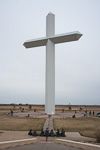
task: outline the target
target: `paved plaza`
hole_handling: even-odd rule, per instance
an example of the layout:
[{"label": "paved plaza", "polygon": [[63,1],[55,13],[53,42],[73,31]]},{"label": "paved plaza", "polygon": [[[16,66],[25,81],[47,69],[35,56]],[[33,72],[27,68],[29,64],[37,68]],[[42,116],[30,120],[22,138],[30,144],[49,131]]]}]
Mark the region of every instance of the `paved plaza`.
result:
[{"label": "paved plaza", "polygon": [[[22,117],[28,117],[29,114],[29,117],[36,118],[48,118],[48,115],[44,115],[46,114],[41,112],[36,112],[28,111],[30,112],[25,113],[27,112],[20,113],[22,112],[18,113],[14,113],[13,115],[15,116]],[[63,112],[65,113],[58,112],[54,115],[51,116],[51,118],[73,118],[71,117],[75,114],[76,118],[84,117],[83,112],[82,114],[80,113],[76,113],[74,111],[72,112]]]},{"label": "paved plaza", "polygon": [[60,144],[53,143],[47,142],[49,143],[37,143],[28,145],[20,146],[12,148],[7,148],[7,150],[42,150],[40,149],[45,150],[82,150],[79,148],[80,149],[72,147]]},{"label": "paved plaza", "polygon": [[[30,136],[28,135],[28,131],[0,131],[0,150],[8,148],[6,149],[11,150],[9,149],[14,150],[26,149],[28,148],[29,150],[33,149],[32,150],[36,149],[37,150],[41,148],[46,149],[44,150],[48,149],[49,150],[54,149],[56,148],[57,150],[61,149],[64,150],[65,148],[69,150],[74,150],[74,149],[76,150],[76,148],[73,148],[78,144],[74,144],[73,146],[73,141],[77,141],[82,142],[80,143],[87,142],[85,143],[91,142],[89,143],[93,142],[92,143],[96,141],[95,139],[81,136],[78,132],[66,132],[66,137],[48,137],[48,142],[46,142],[46,137],[36,136]],[[84,145],[80,146],[80,144],[78,148],[77,146],[77,150]],[[72,141],[71,143],[67,142],[67,145],[66,142],[67,141]],[[65,142],[61,141],[58,140],[65,140]],[[96,150],[97,150],[97,148],[93,149]],[[89,147],[91,148],[90,145]]]}]

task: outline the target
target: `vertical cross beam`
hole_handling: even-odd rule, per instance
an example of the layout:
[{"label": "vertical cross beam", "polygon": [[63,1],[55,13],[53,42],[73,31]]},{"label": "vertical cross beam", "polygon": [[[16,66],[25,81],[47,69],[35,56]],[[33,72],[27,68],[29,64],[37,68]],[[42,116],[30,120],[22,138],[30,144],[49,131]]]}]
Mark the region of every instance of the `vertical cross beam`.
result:
[{"label": "vertical cross beam", "polygon": [[49,13],[46,18],[46,37],[48,37],[48,38],[46,45],[46,79],[45,84],[46,82],[45,91],[45,113],[49,115],[49,114],[52,115],[50,114],[55,114],[55,45],[49,38],[50,37],[55,35],[55,15],[51,13]]}]

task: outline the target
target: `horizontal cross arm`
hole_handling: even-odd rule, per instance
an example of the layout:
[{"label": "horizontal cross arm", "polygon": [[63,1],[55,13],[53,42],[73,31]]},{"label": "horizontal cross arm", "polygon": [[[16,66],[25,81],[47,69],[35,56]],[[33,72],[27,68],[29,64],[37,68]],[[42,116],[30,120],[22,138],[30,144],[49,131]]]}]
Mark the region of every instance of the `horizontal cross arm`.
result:
[{"label": "horizontal cross arm", "polygon": [[82,35],[80,32],[76,31],[77,32],[73,32],[64,34],[56,35],[52,37],[48,38],[55,44],[67,42],[75,41],[79,40],[79,39]]},{"label": "horizontal cross arm", "polygon": [[27,48],[37,47],[41,46],[45,46],[47,42],[48,38],[49,39],[55,44],[67,42],[75,41],[79,40],[79,38],[83,35],[81,33],[77,31],[77,32],[66,33],[64,34],[55,35],[51,37],[45,37],[41,38],[28,41],[26,41],[23,45]]},{"label": "horizontal cross arm", "polygon": [[27,41],[23,44],[26,48],[30,48],[34,47],[45,46],[47,42],[48,38],[45,37],[43,38],[33,40]]}]

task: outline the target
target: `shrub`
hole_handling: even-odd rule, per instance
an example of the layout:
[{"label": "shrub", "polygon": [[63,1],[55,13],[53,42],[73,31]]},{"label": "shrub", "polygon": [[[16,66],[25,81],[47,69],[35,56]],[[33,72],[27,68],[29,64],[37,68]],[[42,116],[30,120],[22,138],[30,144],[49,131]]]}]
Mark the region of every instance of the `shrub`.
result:
[{"label": "shrub", "polygon": [[82,109],[82,107],[80,107],[80,112]]},{"label": "shrub", "polygon": [[71,110],[71,106],[69,106],[69,110]]},{"label": "shrub", "polygon": [[29,109],[32,109],[32,105],[29,105]]}]

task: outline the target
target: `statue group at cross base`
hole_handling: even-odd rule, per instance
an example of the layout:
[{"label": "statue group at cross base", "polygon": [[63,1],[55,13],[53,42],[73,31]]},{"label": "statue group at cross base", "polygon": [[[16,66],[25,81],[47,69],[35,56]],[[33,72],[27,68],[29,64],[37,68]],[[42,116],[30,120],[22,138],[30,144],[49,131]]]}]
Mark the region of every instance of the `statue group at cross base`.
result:
[{"label": "statue group at cross base", "polygon": [[44,132],[43,127],[40,134],[38,134],[35,129],[34,131],[31,129],[30,128],[28,135],[35,136],[44,136],[48,137],[48,136],[52,137],[56,136],[57,137],[65,137],[65,132],[63,128],[62,128],[60,133],[59,129],[57,129],[57,131],[52,130],[54,129],[49,130],[47,127],[45,131]]}]

